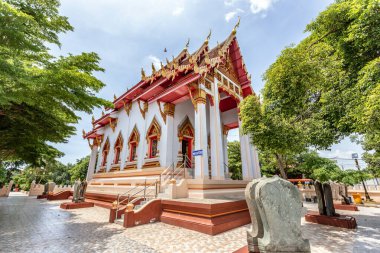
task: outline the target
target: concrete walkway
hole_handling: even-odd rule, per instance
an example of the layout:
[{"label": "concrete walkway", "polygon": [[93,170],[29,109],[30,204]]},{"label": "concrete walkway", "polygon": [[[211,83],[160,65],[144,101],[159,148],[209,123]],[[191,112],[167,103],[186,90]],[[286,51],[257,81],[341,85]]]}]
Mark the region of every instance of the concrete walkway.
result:
[{"label": "concrete walkway", "polygon": [[[161,223],[157,223],[125,229],[118,225],[108,223],[108,210],[98,207],[66,211],[59,208],[60,201],[51,201],[41,200],[18,193],[12,193],[9,198],[0,198],[0,252],[149,252],[232,252],[246,244],[246,226],[241,227],[216,236],[211,236]],[[302,222],[303,237],[310,239],[312,251],[317,253],[332,252],[347,253],[351,252],[364,253],[371,253],[380,252],[380,208],[369,208],[361,207],[359,212],[355,213],[359,226],[357,230],[349,230]],[[307,204],[308,209],[316,209],[316,204]],[[352,214],[355,212],[343,211],[339,213]]]}]

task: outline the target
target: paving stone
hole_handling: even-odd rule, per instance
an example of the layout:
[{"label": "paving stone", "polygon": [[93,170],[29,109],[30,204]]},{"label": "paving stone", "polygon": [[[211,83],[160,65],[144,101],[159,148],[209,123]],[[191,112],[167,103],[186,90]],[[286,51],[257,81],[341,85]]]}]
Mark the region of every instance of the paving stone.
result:
[{"label": "paving stone", "polygon": [[[34,197],[27,197],[21,194],[7,198],[0,198],[0,252],[104,252],[116,253],[121,252],[134,252],[143,253],[160,252],[164,253],[173,252],[179,253],[204,252],[229,253],[246,245],[246,225],[215,236],[211,236],[159,222],[126,229],[116,224],[108,224],[109,210],[97,207],[69,210],[63,210],[59,208],[59,204],[66,201],[54,201],[38,200]],[[358,253],[380,253],[380,208],[360,207],[360,212],[341,211],[337,212],[355,216],[358,222],[358,229],[351,230],[307,223],[302,219],[302,227],[303,237],[310,240],[312,253],[347,253],[351,252]],[[317,210],[316,204],[304,204],[309,210]]]}]

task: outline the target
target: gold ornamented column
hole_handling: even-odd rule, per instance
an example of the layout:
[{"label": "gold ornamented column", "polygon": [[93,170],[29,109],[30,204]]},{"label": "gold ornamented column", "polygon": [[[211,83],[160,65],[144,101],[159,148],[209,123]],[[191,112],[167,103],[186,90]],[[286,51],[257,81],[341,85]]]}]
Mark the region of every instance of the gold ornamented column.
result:
[{"label": "gold ornamented column", "polygon": [[206,114],[206,91],[198,87],[197,87],[195,91],[192,92],[192,98],[195,110],[195,146],[194,151],[198,153],[195,157],[195,178],[202,179],[208,179],[208,163],[207,140],[207,124],[206,119],[207,121]]}]

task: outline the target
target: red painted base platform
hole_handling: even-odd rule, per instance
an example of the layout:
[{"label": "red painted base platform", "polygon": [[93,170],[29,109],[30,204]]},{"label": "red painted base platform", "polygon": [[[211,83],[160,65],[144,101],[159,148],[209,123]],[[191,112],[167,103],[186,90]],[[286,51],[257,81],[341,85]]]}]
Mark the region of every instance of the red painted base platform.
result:
[{"label": "red painted base platform", "polygon": [[320,215],[319,213],[315,212],[310,212],[305,215],[305,221],[306,221],[319,224],[332,226],[350,229],[355,229],[357,226],[356,220],[354,217],[345,215],[333,216]]},{"label": "red painted base platform", "polygon": [[250,223],[251,221],[247,205],[245,200],[211,204],[200,203],[171,200],[162,200],[162,214],[160,218],[161,222],[193,230],[210,235],[215,235]]},{"label": "red painted base platform", "polygon": [[77,203],[73,202],[64,202],[66,203],[61,203],[60,208],[65,209],[74,209],[83,208],[94,207],[94,203],[86,202],[81,202]]},{"label": "red painted base platform", "polygon": [[359,211],[358,207],[355,205],[339,204],[334,204],[334,208],[338,210],[356,211]]},{"label": "red painted base platform", "polygon": [[63,191],[55,194],[51,194],[47,195],[47,200],[51,201],[52,200],[62,200],[67,199],[74,194],[70,191]]}]

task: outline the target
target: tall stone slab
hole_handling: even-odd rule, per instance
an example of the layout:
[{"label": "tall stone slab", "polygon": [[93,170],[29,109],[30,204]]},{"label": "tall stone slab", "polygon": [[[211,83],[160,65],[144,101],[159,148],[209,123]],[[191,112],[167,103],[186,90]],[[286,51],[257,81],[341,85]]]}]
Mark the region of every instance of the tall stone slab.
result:
[{"label": "tall stone slab", "polygon": [[250,227],[247,232],[247,239],[249,252],[253,253],[257,253],[261,251],[259,251],[258,238],[262,238],[264,233],[261,218],[258,207],[257,208],[257,203],[255,200],[255,192],[257,184],[260,182],[260,179],[254,179],[253,181],[248,184],[245,190],[245,196],[249,210],[252,222]]},{"label": "tall stone slab", "polygon": [[[308,240],[302,238],[301,227],[302,203],[297,188],[290,182],[276,176],[271,178],[262,178],[254,181],[247,186],[246,192],[249,196],[246,195],[247,203],[250,211],[252,222],[252,227],[250,233],[252,236],[252,246],[257,241],[258,248],[261,253],[298,252],[310,252],[310,245]],[[262,224],[262,231],[260,224],[260,219]],[[254,192],[254,199],[252,194]]]}]

